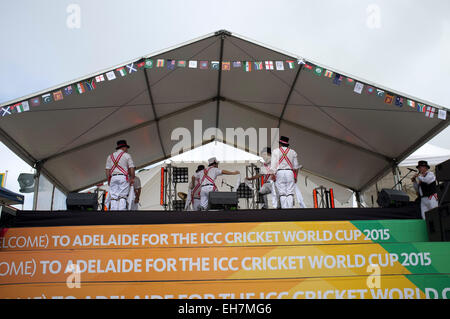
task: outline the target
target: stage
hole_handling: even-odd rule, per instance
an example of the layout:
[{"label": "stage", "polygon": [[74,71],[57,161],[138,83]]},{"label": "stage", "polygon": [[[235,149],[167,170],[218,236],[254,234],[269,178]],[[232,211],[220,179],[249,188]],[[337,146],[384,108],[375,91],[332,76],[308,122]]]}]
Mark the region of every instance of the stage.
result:
[{"label": "stage", "polygon": [[404,207],[396,208],[341,208],[327,209],[323,208],[315,209],[288,209],[250,210],[222,211],[96,211],[19,211],[16,216],[2,214],[0,221],[0,227],[35,227],[68,226],[107,225],[138,225],[153,224],[214,223],[253,222],[296,221],[331,221],[364,220],[409,219],[420,219],[420,208],[417,204]]}]

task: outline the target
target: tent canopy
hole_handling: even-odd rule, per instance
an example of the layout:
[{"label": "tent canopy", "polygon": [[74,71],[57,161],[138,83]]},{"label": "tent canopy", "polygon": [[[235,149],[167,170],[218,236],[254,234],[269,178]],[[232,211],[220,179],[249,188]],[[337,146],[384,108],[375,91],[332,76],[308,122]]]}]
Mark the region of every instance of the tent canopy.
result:
[{"label": "tent canopy", "polygon": [[23,204],[24,202],[24,195],[18,194],[11,191],[5,188],[1,187],[0,188],[0,204],[7,205]]},{"label": "tent canopy", "polygon": [[450,159],[450,150],[435,146],[427,143],[418,149],[407,158],[398,165],[401,166],[416,166],[420,160],[427,160],[428,164],[434,166],[439,164],[449,159]]},{"label": "tent canopy", "polygon": [[[172,130],[183,127],[191,132],[191,146],[197,147],[213,136],[195,138],[194,120],[202,120],[202,129],[219,128],[225,135],[226,128],[261,129],[279,128],[280,135],[290,136],[292,148],[298,152],[300,163],[306,171],[354,190],[362,190],[367,187],[448,125],[448,120],[430,119],[405,104],[402,108],[387,104],[375,94],[357,94],[349,84],[334,85],[332,79],[315,74],[296,63],[301,57],[274,49],[229,32],[222,30],[175,47],[127,62],[119,66],[152,58],[155,65],[157,59],[209,61],[295,61],[295,68],[291,69],[285,64],[285,71],[253,69],[247,73],[244,68],[233,68],[229,71],[183,67],[142,68],[123,77],[116,71],[116,80],[97,82],[97,89],[80,94],[74,93],[61,100],[33,107],[29,111],[3,117],[0,121],[0,139],[12,150],[31,165],[36,166],[63,191],[76,191],[103,181],[106,156],[112,152],[118,139],[126,139],[131,146],[130,152],[138,169],[172,156],[172,148],[180,141],[171,139]],[[78,83],[117,68],[117,66],[5,104],[6,106],[47,93],[52,93],[69,85]],[[328,70],[353,78],[364,84],[373,86],[394,94],[428,105],[432,104],[385,88],[326,66]],[[223,142],[245,149],[245,145],[223,136]],[[273,142],[269,134],[266,139],[269,146]],[[315,61],[306,61],[320,67]]]}]

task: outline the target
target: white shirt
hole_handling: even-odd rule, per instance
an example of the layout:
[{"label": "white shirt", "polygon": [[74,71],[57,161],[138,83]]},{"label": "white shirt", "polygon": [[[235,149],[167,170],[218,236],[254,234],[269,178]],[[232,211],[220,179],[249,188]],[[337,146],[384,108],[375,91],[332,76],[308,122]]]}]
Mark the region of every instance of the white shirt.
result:
[{"label": "white shirt", "polygon": [[[297,154],[294,150],[289,148],[289,150],[286,156],[289,160],[292,165],[292,167],[289,166],[288,162],[284,159],[283,159],[280,164],[279,162],[283,155],[280,149],[281,147],[276,149],[272,152],[271,165],[271,172],[275,174],[277,170],[282,169],[295,169],[293,170],[299,169],[300,166],[299,166],[297,158]],[[285,150],[286,152],[287,147],[282,147],[284,152]]]},{"label": "white shirt", "polygon": [[199,172],[199,177],[200,181],[204,180],[203,181],[201,184],[201,185],[212,184],[212,182],[207,178],[205,178],[203,179],[204,174],[208,171],[207,175],[214,181],[218,176],[222,175],[222,170],[218,168],[214,167],[207,167],[209,168],[205,168],[203,171]]},{"label": "white shirt", "polygon": [[267,182],[268,181],[273,179],[272,178],[271,176],[268,177],[265,175],[271,175],[271,161],[269,160],[270,161],[265,161],[261,162],[260,169],[260,173],[263,177],[264,175],[264,179],[265,181],[267,177]]},{"label": "white shirt", "polygon": [[[120,159],[118,163],[119,166],[123,168],[128,173],[128,169],[135,166],[130,154],[126,152],[125,152]],[[106,169],[111,169],[113,166],[113,162],[110,155],[107,158],[106,165]],[[124,174],[124,172],[123,172],[116,167],[115,169],[111,171],[111,175],[116,174]],[[112,154],[115,159],[117,159],[120,154],[121,153],[125,151],[119,150],[118,150]]]},{"label": "white shirt", "polygon": [[[416,180],[418,180],[422,183],[424,183],[429,184],[437,180],[433,172],[429,171],[424,175],[426,176],[419,175]],[[415,180],[414,184],[414,188],[418,191],[420,196],[423,196],[422,190],[419,186],[419,185]]]},{"label": "white shirt", "polygon": [[135,176],[134,182],[134,186],[133,184],[135,190],[140,189],[141,187],[141,182],[139,177]]}]

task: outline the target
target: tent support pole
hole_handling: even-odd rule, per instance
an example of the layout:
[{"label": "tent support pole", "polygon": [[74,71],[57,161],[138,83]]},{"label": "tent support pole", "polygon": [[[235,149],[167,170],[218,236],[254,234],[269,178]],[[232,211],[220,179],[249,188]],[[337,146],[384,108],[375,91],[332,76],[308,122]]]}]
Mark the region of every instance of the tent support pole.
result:
[{"label": "tent support pole", "polygon": [[279,117],[277,128],[280,128],[281,123],[286,109],[292,93],[299,77],[299,76],[304,64],[300,64],[300,67],[299,67],[291,86],[289,92],[287,96],[281,113]]},{"label": "tent support pole", "polygon": [[[220,102],[221,98],[220,93],[221,95],[221,85],[222,69],[223,51],[224,47],[225,33],[223,33],[219,36],[221,36],[220,51],[219,61],[218,78],[217,94],[216,99],[216,130],[218,129],[219,125]],[[217,137],[217,133],[216,131],[216,135]]]},{"label": "tent support pole", "polygon": [[151,88],[149,82],[148,74],[147,73],[147,69],[144,69],[145,81],[152,109],[156,126],[158,134],[158,136],[161,147],[164,157],[166,157],[167,156],[166,151],[164,147],[164,145],[162,141],[161,133],[159,125],[159,119],[157,116],[156,110],[154,104],[153,96],[152,95]]},{"label": "tent support pole", "polygon": [[34,211],[37,210],[37,205],[39,193],[39,186],[41,170],[41,165],[38,163],[36,163],[35,167],[36,171],[35,176],[34,192],[33,201],[33,208],[32,208]]}]

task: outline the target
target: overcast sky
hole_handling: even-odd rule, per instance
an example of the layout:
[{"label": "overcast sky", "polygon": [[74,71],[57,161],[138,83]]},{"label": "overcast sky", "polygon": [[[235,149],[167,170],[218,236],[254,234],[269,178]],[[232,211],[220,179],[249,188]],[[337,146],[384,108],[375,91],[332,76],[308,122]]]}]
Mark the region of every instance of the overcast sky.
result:
[{"label": "overcast sky", "polygon": [[[211,0],[185,1],[177,0],[152,1],[72,0],[8,1],[2,0],[0,7],[0,103],[51,87],[121,63],[192,39],[222,29],[226,29],[252,39],[317,62],[406,94],[449,108],[450,101],[450,0],[393,0],[263,1],[225,1]],[[0,171],[24,171],[17,160],[1,145]],[[450,149],[450,129],[448,128],[430,142],[435,145]],[[12,175],[8,180],[18,178]]]}]

